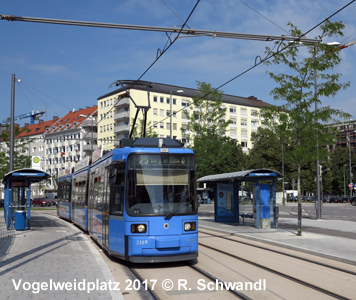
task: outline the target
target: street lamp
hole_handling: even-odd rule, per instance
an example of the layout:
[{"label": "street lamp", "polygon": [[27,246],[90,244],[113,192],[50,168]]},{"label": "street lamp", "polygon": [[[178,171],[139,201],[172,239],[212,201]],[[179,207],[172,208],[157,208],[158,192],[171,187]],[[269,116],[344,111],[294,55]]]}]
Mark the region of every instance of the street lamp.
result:
[{"label": "street lamp", "polygon": [[87,119],[91,119],[91,144],[90,142],[91,146],[91,156],[92,158],[93,150],[93,125],[94,117],[92,116],[87,116],[82,114],[78,115],[81,117],[85,117]]},{"label": "street lamp", "polygon": [[20,79],[15,78],[15,74],[12,74],[12,78],[11,97],[11,113],[10,118],[11,116],[10,129],[10,161],[9,170],[10,172],[13,171],[14,167],[14,132],[15,126],[14,121],[15,101],[15,82],[20,82]]},{"label": "street lamp", "polygon": [[181,90],[174,90],[172,91],[171,89],[170,94],[170,137],[172,140],[172,114],[173,116],[172,107],[172,92],[182,93],[185,91]]}]

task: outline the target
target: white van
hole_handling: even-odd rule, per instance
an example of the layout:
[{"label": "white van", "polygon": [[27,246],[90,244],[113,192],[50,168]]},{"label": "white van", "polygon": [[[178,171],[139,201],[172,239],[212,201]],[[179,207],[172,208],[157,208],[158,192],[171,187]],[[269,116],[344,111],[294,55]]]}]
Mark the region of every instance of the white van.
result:
[{"label": "white van", "polygon": [[57,203],[57,193],[46,193],[44,194],[44,198],[45,198],[51,202],[51,205],[56,205]]}]

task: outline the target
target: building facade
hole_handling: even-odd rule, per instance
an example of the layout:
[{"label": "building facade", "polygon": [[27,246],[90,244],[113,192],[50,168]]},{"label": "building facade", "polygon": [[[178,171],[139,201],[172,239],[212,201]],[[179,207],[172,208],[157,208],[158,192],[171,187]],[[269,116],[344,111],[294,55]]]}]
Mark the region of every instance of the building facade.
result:
[{"label": "building facade", "polygon": [[350,147],[351,151],[356,151],[356,120],[348,120],[344,121],[340,121],[335,123],[333,123],[327,125],[336,129],[335,145],[329,145],[329,151],[332,151],[337,147],[347,148]]},{"label": "building facade", "polygon": [[[186,113],[186,109],[190,109],[190,105],[194,96],[199,91],[195,89],[149,82],[144,82],[140,81],[141,85],[135,86],[127,91],[128,86],[124,86],[98,98],[98,143],[102,145],[105,150],[110,150],[116,147],[122,138],[128,137],[132,126],[132,121],[135,117],[138,108],[140,108],[138,124],[143,118],[142,112],[148,107],[147,115],[147,127],[152,127],[159,137],[169,137],[172,131],[172,138],[188,142],[182,135],[181,129],[186,127],[189,121]],[[226,116],[226,120],[232,120],[226,135],[240,142],[245,153],[252,148],[250,137],[252,132],[257,131],[258,127],[261,123],[258,117],[258,113],[261,108],[270,105],[252,96],[247,98],[223,94],[222,99],[222,108],[227,108]],[[172,129],[171,131],[170,118],[172,114]]]},{"label": "building facade", "polygon": [[97,137],[96,130],[97,119],[96,121],[97,106],[71,111],[63,117],[58,119],[53,125],[46,129],[45,136],[45,171],[52,175],[57,175],[62,169],[72,169],[78,161],[91,154],[97,147],[96,141]]}]

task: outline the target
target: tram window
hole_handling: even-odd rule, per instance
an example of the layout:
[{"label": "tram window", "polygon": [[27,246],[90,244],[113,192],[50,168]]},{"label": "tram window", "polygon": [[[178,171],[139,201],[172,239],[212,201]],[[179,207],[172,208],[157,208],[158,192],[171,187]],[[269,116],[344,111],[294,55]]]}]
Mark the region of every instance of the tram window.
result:
[{"label": "tram window", "polygon": [[115,174],[116,179],[115,182],[119,184],[111,184],[110,187],[110,214],[117,215],[123,215],[124,192],[124,185],[125,181],[124,172],[120,172]]}]

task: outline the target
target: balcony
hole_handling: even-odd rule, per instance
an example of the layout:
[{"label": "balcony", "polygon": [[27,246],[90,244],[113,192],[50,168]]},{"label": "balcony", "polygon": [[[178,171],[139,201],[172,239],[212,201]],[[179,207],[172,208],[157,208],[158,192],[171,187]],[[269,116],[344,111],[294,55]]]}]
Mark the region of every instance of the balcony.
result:
[{"label": "balcony", "polygon": [[128,125],[121,125],[114,128],[114,133],[116,134],[120,133],[129,132],[130,126]]},{"label": "balcony", "polygon": [[130,98],[126,97],[127,98],[122,98],[119,100],[115,100],[115,107],[119,107],[128,106],[130,105]]},{"label": "balcony", "polygon": [[130,112],[128,111],[122,111],[124,112],[115,113],[114,116],[114,120],[129,119]]},{"label": "balcony", "polygon": [[95,117],[92,121],[92,119],[85,119],[81,124],[82,127],[87,127],[96,126],[96,124],[97,122]]},{"label": "balcony", "polygon": [[92,138],[93,140],[97,139],[97,132],[92,132],[92,134],[89,130],[88,132],[84,133],[83,138],[83,140],[88,140],[89,142]]},{"label": "balcony", "polygon": [[96,143],[95,145],[94,143],[92,148],[92,145],[88,144],[87,145],[83,145],[82,147],[83,151],[92,151],[92,150],[94,151],[97,147]]}]

